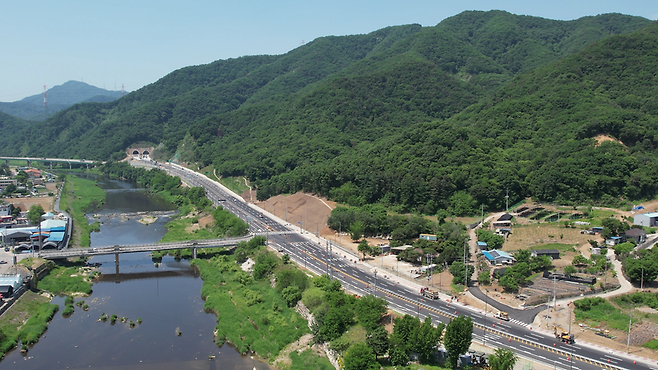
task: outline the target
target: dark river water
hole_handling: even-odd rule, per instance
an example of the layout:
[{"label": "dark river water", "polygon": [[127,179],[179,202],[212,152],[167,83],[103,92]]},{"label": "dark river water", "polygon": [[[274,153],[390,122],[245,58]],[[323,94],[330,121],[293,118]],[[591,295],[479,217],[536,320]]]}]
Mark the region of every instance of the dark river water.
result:
[{"label": "dark river water", "polygon": [[[95,256],[88,262],[101,264],[102,280],[94,284],[92,295],[75,299],[90,305],[87,312],[76,306],[75,313],[65,319],[61,314],[65,298],[57,297],[52,301],[61,307],[44,335],[24,356],[14,349],[0,363],[0,369],[164,369],[270,369],[267,365],[247,356],[242,356],[229,346],[218,347],[212,340],[216,317],[204,311],[200,293],[203,282],[187,261],[177,261],[172,257],[165,257],[157,268],[147,253],[121,254],[118,268],[113,256]],[[92,234],[92,246],[157,242],[165,233],[165,225],[170,219],[161,212],[173,209],[171,205],[136,189],[129,183],[99,178],[99,185],[108,190],[106,202],[102,209],[93,212],[101,223],[101,232]],[[140,216],[130,215],[142,211],[160,211],[157,222],[146,226],[137,222]],[[103,313],[127,318],[135,322],[140,317],[143,321],[132,329],[128,323],[97,321]],[[128,215],[120,218],[119,213]]]}]

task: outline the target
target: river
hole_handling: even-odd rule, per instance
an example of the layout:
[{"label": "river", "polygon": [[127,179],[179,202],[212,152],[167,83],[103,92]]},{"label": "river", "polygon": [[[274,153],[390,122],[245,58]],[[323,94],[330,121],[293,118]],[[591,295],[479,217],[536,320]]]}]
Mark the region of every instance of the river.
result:
[{"label": "river", "polygon": [[[242,356],[229,346],[218,347],[212,340],[216,317],[204,311],[200,293],[203,282],[186,260],[178,261],[171,257],[164,257],[157,268],[148,253],[121,254],[118,268],[112,256],[97,256],[90,259],[89,263],[99,263],[103,278],[93,286],[93,293],[88,297],[75,298],[89,305],[88,312],[77,306],[74,314],[67,318],[63,317],[64,297],[55,297],[53,303],[60,305],[60,312],[56,313],[45,334],[25,355],[14,349],[0,363],[0,369],[146,369],[271,369],[268,365],[247,356]],[[133,215],[138,212],[151,211],[171,211],[173,207],[160,199],[137,190],[134,185],[126,182],[97,178],[99,185],[108,190],[105,205],[94,213],[101,224],[100,232],[91,234],[91,246],[122,244],[150,243],[158,241],[166,231],[164,225],[170,220],[166,216],[147,226],[136,222],[141,217]],[[97,321],[103,313],[127,318],[135,322],[141,317],[142,322],[131,329],[129,323]],[[117,217],[119,213],[129,213],[128,217]]]}]

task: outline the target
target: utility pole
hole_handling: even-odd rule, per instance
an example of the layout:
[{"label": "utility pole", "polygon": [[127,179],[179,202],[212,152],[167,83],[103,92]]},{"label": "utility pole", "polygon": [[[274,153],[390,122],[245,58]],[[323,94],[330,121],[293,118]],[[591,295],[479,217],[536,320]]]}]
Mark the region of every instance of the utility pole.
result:
[{"label": "utility pole", "polygon": [[631,302],[631,306],[629,316],[629,325],[627,341],[627,353],[630,353],[630,337],[631,333],[632,317],[632,308],[633,310],[632,301]]},{"label": "utility pole", "polygon": [[556,312],[556,275],[554,275],[554,280],[553,278],[554,282],[554,312]]},{"label": "utility pole", "polygon": [[605,260],[605,267],[604,280],[603,291],[607,290],[606,289],[607,283],[607,272],[608,260],[607,255],[606,253]]},{"label": "utility pole", "polygon": [[466,262],[466,250],[468,245],[468,241],[465,241],[464,250],[464,259],[465,277],[465,290],[463,291],[466,291],[468,284],[467,286],[468,278],[468,266]]},{"label": "utility pole", "polygon": [[327,242],[325,245],[325,250],[326,256],[325,260],[326,270],[326,275],[329,276],[329,270],[328,257],[329,259],[328,251],[329,247]]},{"label": "utility pole", "polygon": [[505,195],[506,201],[506,214],[509,214],[509,189],[506,189],[506,197]]},{"label": "utility pole", "polygon": [[332,280],[333,274],[332,257],[332,247],[330,243],[329,245],[329,266],[330,264],[329,273],[329,279]]}]

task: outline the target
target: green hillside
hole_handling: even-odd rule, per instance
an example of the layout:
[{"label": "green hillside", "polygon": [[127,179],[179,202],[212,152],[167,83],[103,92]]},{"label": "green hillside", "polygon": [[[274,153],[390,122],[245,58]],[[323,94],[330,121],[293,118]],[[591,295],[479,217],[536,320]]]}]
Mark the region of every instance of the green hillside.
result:
[{"label": "green hillside", "polygon": [[[464,12],[430,28],[413,25],[390,27],[364,35],[319,38],[284,55],[241,57],[178,70],[149,85],[114,102],[77,104],[41,123],[25,124],[21,130],[2,130],[0,153],[7,155],[51,156],[104,159],[123,157],[125,148],[136,142],[161,143],[170,157],[185,144],[183,159],[213,166],[224,175],[246,175],[259,186],[259,197],[299,190],[313,191],[353,205],[377,202],[430,213],[446,206],[459,213],[481,204],[498,208],[508,187],[514,200],[529,195],[548,200],[605,200],[653,196],[648,169],[652,162],[637,157],[654,147],[637,147],[651,132],[649,102],[636,106],[635,75],[608,75],[601,70],[601,63],[628,63],[650,85],[655,73],[631,60],[633,53],[605,49],[627,47],[630,38],[651,39],[653,23],[643,18],[609,14],[565,22],[510,14],[502,11],[478,12]],[[606,166],[574,162],[574,174],[555,178],[550,167],[584,154],[591,161],[604,152],[616,161],[636,159],[638,166],[597,177],[598,183],[577,183],[576,178],[594,169],[608,173]],[[626,146],[605,144],[594,148],[590,138],[596,133],[606,133],[621,140]],[[593,113],[580,111],[576,106],[597,111],[609,121],[586,121]],[[647,27],[631,36],[616,36],[592,47],[586,45],[611,35],[630,32]],[[637,51],[636,60],[655,52],[648,43]],[[621,110],[616,108],[625,99],[632,105]],[[569,85],[578,81],[569,75],[581,76],[580,86]]]},{"label": "green hillside", "polygon": [[[611,37],[561,61],[532,71],[516,78],[503,89],[445,121],[434,121],[416,125],[397,134],[357,148],[331,161],[301,167],[262,183],[260,196],[303,189],[332,195],[334,199],[353,204],[381,201],[405,205],[407,209],[419,208],[431,214],[440,208],[456,209],[470,208],[472,213],[481,204],[499,209],[503,208],[507,188],[513,200],[530,195],[537,199],[563,202],[598,201],[613,203],[620,199],[641,199],[655,197],[658,175],[656,159],[658,143],[658,104],[655,99],[658,88],[658,59],[658,23],[653,23],[642,30],[629,35]],[[593,137],[603,134],[618,141],[605,141],[599,146]],[[349,184],[337,189],[338,184]]]}]

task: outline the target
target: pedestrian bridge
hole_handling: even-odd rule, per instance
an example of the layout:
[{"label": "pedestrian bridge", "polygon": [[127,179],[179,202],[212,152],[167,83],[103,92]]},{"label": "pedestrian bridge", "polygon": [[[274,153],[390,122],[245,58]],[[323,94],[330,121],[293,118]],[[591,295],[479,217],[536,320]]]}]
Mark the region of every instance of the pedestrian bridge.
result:
[{"label": "pedestrian bridge", "polygon": [[52,260],[78,257],[115,254],[118,262],[118,254],[144,252],[192,248],[193,258],[196,258],[196,250],[199,248],[208,248],[228,246],[234,246],[241,242],[246,242],[257,236],[262,236],[278,234],[287,234],[293,232],[272,232],[270,233],[265,233],[249,234],[248,236],[201,240],[195,240],[164,243],[141,244],[131,245],[118,245],[97,247],[85,248],[70,248],[61,250],[41,251],[38,254],[39,257]]}]

